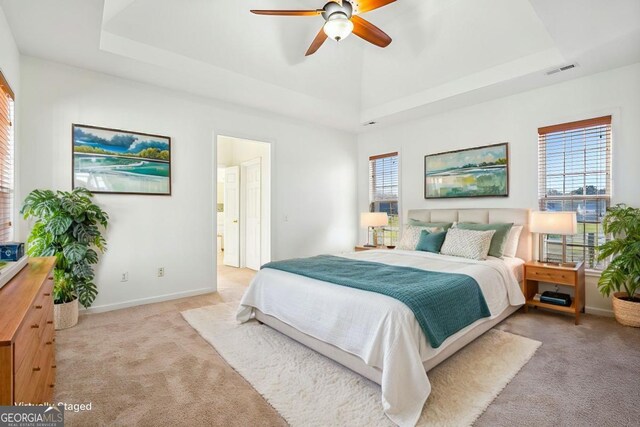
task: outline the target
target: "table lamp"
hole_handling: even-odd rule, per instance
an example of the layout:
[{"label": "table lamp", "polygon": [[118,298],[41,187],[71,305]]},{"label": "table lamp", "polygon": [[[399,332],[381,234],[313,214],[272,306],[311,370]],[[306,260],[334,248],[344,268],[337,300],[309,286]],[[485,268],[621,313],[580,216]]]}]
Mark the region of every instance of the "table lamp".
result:
[{"label": "table lamp", "polygon": [[[367,243],[364,247],[376,247],[376,245],[370,244],[370,231],[376,227],[379,227],[388,225],[388,216],[386,212],[362,212],[360,220],[361,226],[367,227]],[[374,237],[374,243],[378,240]]]},{"label": "table lamp", "polygon": [[531,216],[530,225],[530,232],[539,233],[539,252],[538,257],[540,262],[545,262],[542,260],[543,244],[543,234],[549,234],[562,235],[562,265],[575,265],[575,263],[566,263],[566,235],[573,235],[577,233],[577,219],[576,212],[560,212],[534,211]]}]

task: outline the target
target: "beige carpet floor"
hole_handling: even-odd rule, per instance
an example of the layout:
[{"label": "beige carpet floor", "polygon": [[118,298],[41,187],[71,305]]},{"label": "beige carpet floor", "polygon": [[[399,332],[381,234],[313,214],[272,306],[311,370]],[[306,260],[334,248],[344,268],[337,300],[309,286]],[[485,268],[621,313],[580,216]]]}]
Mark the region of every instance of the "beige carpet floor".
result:
[{"label": "beige carpet floor", "polygon": [[[70,403],[92,403],[92,411],[67,413],[67,426],[101,426],[110,425],[133,426],[277,426],[286,424],[276,411],[197,334],[180,315],[181,311],[223,302],[238,301],[253,274],[245,270],[221,268],[218,293],[104,313],[81,316],[78,326],[57,334],[58,377],[55,400]],[[640,329],[622,327],[610,318],[586,315],[581,325],[574,326],[571,317],[539,311],[532,311],[528,314],[517,313],[499,325],[499,329],[544,342],[534,356],[493,402],[476,422],[475,426],[638,426],[640,414]]]},{"label": "beige carpet floor", "polygon": [[253,274],[250,270],[223,268],[218,293],[142,306],[104,313],[81,316],[78,326],[56,333],[58,375],[54,401],[77,404],[91,403],[91,410],[74,413],[65,412],[66,426],[287,426],[285,422],[276,411],[201,338],[183,319],[179,312],[189,309],[232,301],[238,301]]}]

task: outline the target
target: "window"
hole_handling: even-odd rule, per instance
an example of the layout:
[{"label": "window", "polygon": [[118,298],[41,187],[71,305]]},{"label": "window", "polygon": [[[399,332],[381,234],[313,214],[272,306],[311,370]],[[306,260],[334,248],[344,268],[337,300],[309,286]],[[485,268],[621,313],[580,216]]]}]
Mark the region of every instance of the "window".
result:
[{"label": "window", "polygon": [[13,225],[14,183],[14,95],[2,73],[0,71],[0,242],[12,241],[13,237]]},{"label": "window", "polygon": [[379,229],[377,237],[378,243],[390,246],[395,246],[398,238],[399,224],[398,206],[399,192],[398,167],[398,152],[369,157],[369,212],[386,212],[389,217],[389,225]]},{"label": "window", "polygon": [[[602,220],[610,204],[611,192],[611,116],[598,118],[540,128],[538,132],[539,136],[539,209],[546,211],[573,211],[577,212],[578,234],[567,237],[567,260],[572,262],[585,261],[586,268],[599,269],[605,267],[596,260],[596,247],[604,242],[606,238],[602,228]],[[547,235],[543,243],[543,249],[548,260],[559,261],[562,257],[562,236]]]}]

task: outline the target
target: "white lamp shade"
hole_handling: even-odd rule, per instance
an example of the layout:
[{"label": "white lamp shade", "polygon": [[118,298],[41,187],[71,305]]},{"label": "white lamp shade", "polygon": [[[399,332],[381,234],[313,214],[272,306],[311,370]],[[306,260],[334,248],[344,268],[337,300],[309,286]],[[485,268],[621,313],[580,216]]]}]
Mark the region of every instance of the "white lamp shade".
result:
[{"label": "white lamp shade", "polygon": [[531,216],[530,223],[530,232],[546,234],[568,235],[577,234],[577,217],[575,212],[552,212],[534,211]]},{"label": "white lamp shade", "polygon": [[361,214],[360,222],[362,227],[375,227],[384,226],[388,225],[388,216],[386,212],[365,212]]}]

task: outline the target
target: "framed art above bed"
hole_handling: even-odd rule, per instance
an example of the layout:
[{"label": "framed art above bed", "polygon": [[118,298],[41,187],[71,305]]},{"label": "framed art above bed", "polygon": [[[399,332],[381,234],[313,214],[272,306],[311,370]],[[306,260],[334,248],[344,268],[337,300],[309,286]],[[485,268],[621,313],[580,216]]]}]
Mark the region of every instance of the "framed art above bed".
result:
[{"label": "framed art above bed", "polygon": [[509,193],[509,156],[508,143],[502,143],[491,145],[426,155],[424,162],[424,199],[445,198],[486,197],[507,197]]}]

